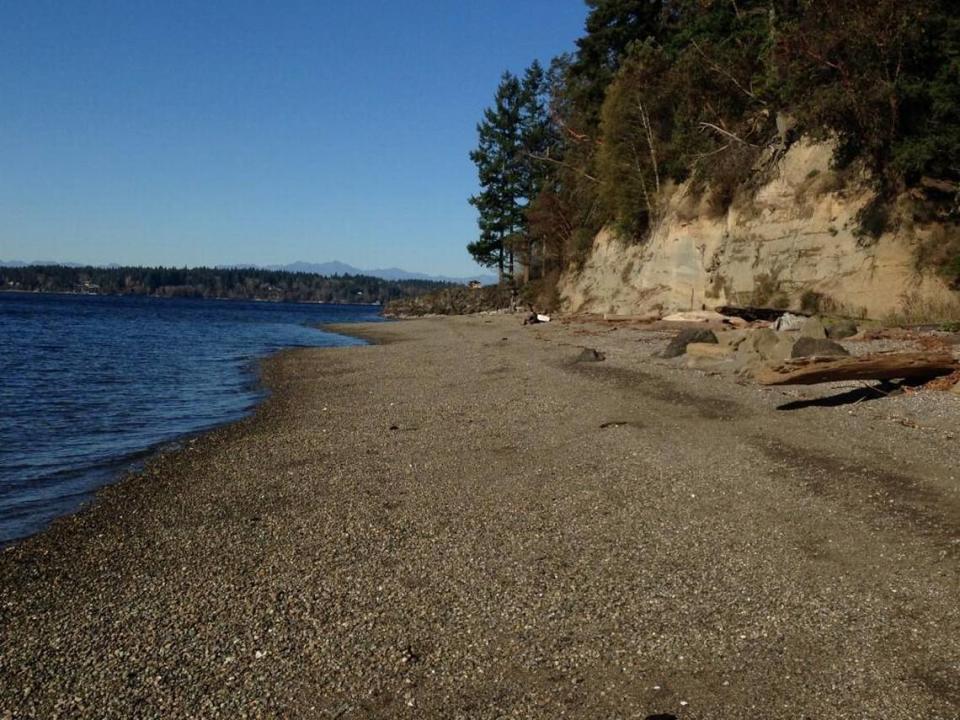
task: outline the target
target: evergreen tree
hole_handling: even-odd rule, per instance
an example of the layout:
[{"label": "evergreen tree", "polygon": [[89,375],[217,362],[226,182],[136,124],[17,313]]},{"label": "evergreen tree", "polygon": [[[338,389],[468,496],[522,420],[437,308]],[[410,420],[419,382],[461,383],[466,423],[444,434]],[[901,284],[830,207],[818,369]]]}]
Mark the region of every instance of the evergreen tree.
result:
[{"label": "evergreen tree", "polygon": [[488,267],[497,267],[503,280],[505,274],[512,278],[514,259],[513,249],[517,234],[522,231],[524,220],[522,206],[524,172],[522,166],[524,159],[521,130],[523,90],[520,80],[508,71],[502,77],[495,98],[494,105],[484,111],[484,118],[477,126],[479,145],[469,156],[477,166],[481,192],[469,199],[479,212],[480,239],[467,247],[477,262]]},{"label": "evergreen tree", "polygon": [[571,68],[570,81],[574,99],[583,114],[588,130],[594,129],[599,122],[599,115],[606,89],[616,73],[631,43],[658,37],[664,10],[664,0],[586,0],[589,10],[586,22],[586,35],[578,40],[576,59]]}]

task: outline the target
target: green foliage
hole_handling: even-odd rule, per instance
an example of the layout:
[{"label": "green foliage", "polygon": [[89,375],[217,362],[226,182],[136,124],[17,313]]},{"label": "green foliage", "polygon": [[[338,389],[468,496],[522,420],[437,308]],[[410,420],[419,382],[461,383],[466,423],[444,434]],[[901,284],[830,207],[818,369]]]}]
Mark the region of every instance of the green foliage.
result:
[{"label": "green foliage", "polygon": [[[529,254],[539,247],[545,272],[581,261],[599,228],[611,225],[628,238],[642,240],[661,211],[667,186],[690,179],[692,189],[709,193],[709,207],[724,212],[758,172],[761,157],[772,164],[800,134],[839,141],[834,164],[868,168],[878,183],[878,200],[861,218],[864,242],[885,230],[892,200],[905,188],[922,183],[928,188],[960,182],[960,16],[951,0],[618,0],[588,0],[586,31],[573,55],[555,59],[547,72],[536,73],[538,105],[516,122],[529,127],[534,116],[538,149],[515,154],[524,141],[497,142],[491,156],[518,165],[516,190],[495,193],[496,222],[481,223],[481,250],[497,247],[508,236],[521,239]],[[524,82],[514,79],[512,93],[522,96]]]},{"label": "green foliage", "polygon": [[664,4],[662,0],[586,0],[589,10],[586,22],[586,34],[578,40],[576,58],[570,67],[568,79],[568,91],[581,112],[585,130],[594,128],[599,120],[599,111],[608,87],[631,45],[657,36],[660,30]]},{"label": "green foliage", "polygon": [[492,107],[485,110],[483,119],[477,128],[479,145],[470,155],[477,168],[481,191],[469,200],[478,209],[479,240],[468,244],[468,250],[477,262],[488,267],[498,267],[502,277],[505,271],[512,278],[516,253],[521,254],[529,267],[530,237],[527,224],[527,208],[545,186],[547,170],[534,158],[546,156],[554,141],[546,105],[549,100],[547,74],[538,62],[534,62],[525,72],[522,80],[508,72],[503,74]]}]

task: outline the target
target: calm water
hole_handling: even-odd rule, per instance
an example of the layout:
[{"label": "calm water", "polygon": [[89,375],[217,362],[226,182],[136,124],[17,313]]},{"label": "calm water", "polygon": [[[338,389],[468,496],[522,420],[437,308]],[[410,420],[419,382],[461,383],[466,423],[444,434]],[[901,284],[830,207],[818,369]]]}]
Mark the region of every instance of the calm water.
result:
[{"label": "calm water", "polygon": [[354,345],[361,341],[312,329],[310,324],[377,320],[378,307],[341,306],[0,293],[0,544],[36,532],[56,517],[76,510],[97,488],[131,467],[146,451],[178,438],[243,416],[262,395],[255,383],[255,360],[284,347]]}]

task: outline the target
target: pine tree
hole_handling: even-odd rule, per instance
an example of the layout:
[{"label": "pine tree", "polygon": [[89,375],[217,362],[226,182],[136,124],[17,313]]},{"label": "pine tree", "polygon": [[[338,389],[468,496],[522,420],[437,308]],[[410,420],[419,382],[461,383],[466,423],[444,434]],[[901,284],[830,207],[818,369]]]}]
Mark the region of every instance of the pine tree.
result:
[{"label": "pine tree", "polygon": [[516,76],[506,71],[502,77],[493,106],[484,110],[484,118],[477,126],[479,145],[469,156],[477,166],[481,192],[469,199],[479,212],[480,239],[467,247],[477,262],[488,267],[497,266],[502,281],[505,275],[512,279],[514,268],[514,245],[524,225],[523,206],[523,170],[524,154],[522,150],[521,121],[523,98],[522,84]]}]

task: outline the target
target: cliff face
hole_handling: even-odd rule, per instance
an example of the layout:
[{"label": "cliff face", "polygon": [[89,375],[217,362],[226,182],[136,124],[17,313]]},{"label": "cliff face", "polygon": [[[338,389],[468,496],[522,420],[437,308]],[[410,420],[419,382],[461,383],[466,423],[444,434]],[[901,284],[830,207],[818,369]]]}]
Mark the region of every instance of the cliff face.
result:
[{"label": "cliff face", "polygon": [[606,231],[599,233],[586,264],[578,271],[566,272],[559,287],[565,311],[633,314],[658,309],[669,311],[732,304],[755,304],[794,309],[807,308],[860,317],[883,318],[924,307],[936,314],[960,312],[959,298],[934,271],[918,269],[918,253],[943,227],[923,226],[903,218],[878,239],[859,235],[857,215],[875,197],[863,177],[843,177],[831,168],[832,146],[801,140],[785,153],[763,183],[723,213],[711,212],[705,200],[694,200],[690,187],[678,186],[668,199],[662,220],[647,242],[628,246]]}]

